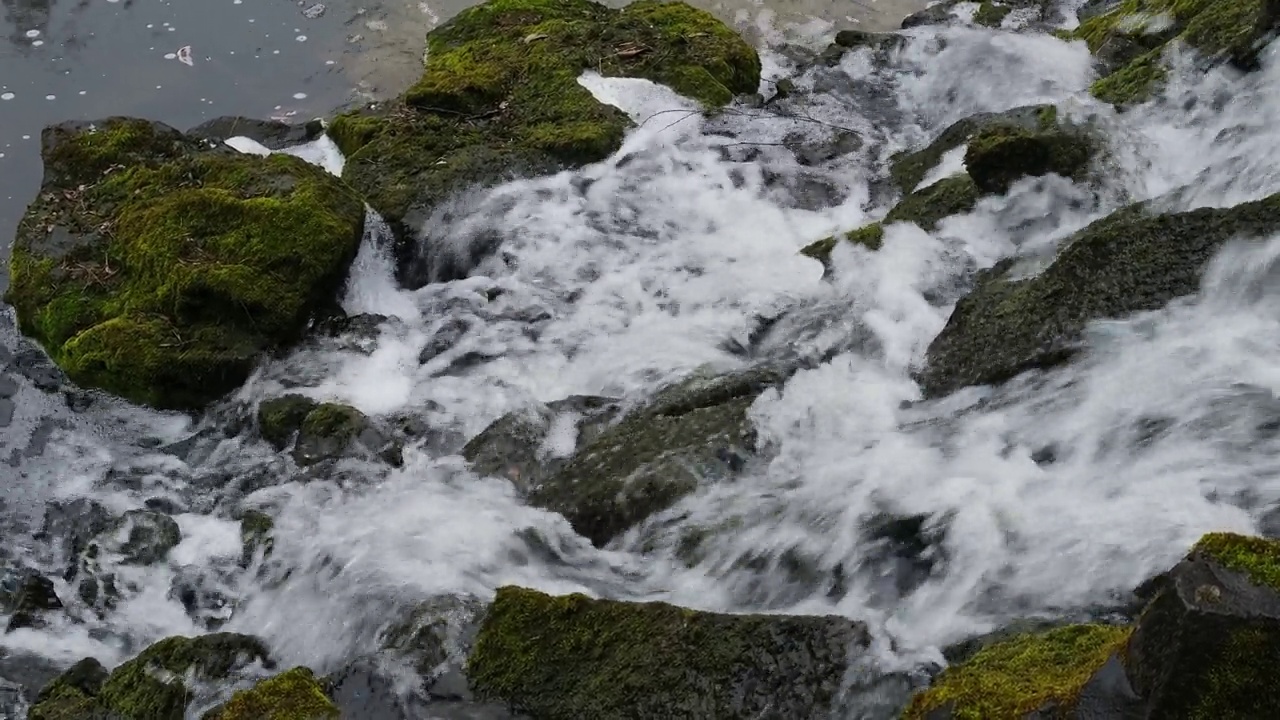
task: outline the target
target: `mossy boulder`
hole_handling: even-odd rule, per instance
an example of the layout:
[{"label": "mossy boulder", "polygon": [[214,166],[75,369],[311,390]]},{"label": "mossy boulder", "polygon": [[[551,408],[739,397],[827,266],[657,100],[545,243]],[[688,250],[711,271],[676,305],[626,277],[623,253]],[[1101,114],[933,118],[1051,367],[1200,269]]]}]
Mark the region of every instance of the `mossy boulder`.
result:
[{"label": "mossy boulder", "polygon": [[837,244],[842,241],[861,246],[873,252],[881,248],[884,236],[884,231],[882,223],[873,223],[863,227],[816,241],[802,248],[801,254],[820,261],[826,269],[830,270],[830,256]]},{"label": "mossy boulder", "polygon": [[561,513],[576,531],[600,546],[652,515],[670,507],[705,482],[715,482],[739,472],[757,448],[754,430],[747,411],[758,395],[781,380],[781,376],[769,369],[757,369],[721,376],[695,375],[658,393],[649,404],[633,410],[611,424],[595,427],[580,439],[572,456],[552,469],[535,469],[539,482],[530,486],[515,478],[518,487],[527,487],[527,500],[531,505]]},{"label": "mossy boulder", "polygon": [[180,543],[182,538],[180,527],[174,519],[162,513],[141,509],[126,512],[102,540],[108,548],[121,554],[123,563],[131,565],[150,565],[165,559],[170,550]]},{"label": "mossy boulder", "polygon": [[1084,180],[1096,152],[1099,141],[1088,133],[1048,120],[1035,130],[1015,125],[990,125],[978,131],[970,140],[965,152],[965,164],[968,174],[976,188],[985,193],[1004,194],[1015,181],[1022,178],[1055,174],[1075,180]]},{"label": "mossy boulder", "polygon": [[308,412],[302,420],[292,454],[295,461],[302,466],[314,465],[323,461],[351,457],[370,459],[377,458],[395,466],[402,464],[402,449],[399,443],[362,412],[348,405],[332,403],[320,403]]},{"label": "mossy boulder", "polygon": [[239,691],[212,716],[206,716],[206,720],[336,720],[340,717],[338,708],[326,694],[325,690],[309,668],[298,667],[262,681],[250,689]]},{"label": "mossy boulder", "polygon": [[518,175],[539,174],[601,160],[618,148],[631,122],[621,111],[599,102],[576,80],[585,69],[605,75],[644,78],[664,84],[712,109],[724,105],[736,95],[756,92],[760,81],[760,61],[753,48],[712,15],[679,2],[670,3],[642,0],[617,11],[587,0],[493,0],[465,10],[428,34],[425,73],[413,87],[385,108],[352,112],[335,118],[329,131],[347,156],[344,176],[390,224],[401,241],[401,281],[414,286],[466,270],[436,267],[442,260],[414,256],[420,228],[440,203],[473,187],[493,185]]},{"label": "mossy boulder", "polygon": [[927,231],[934,231],[943,218],[971,211],[982,194],[972,178],[968,174],[959,173],[908,194],[892,209],[887,213],[882,222],[886,224],[898,222],[912,222]]},{"label": "mossy boulder", "polygon": [[632,603],[593,599],[580,595],[555,597],[524,588],[502,587],[487,614],[467,666],[467,675],[479,698],[505,701],[518,711],[547,720],[668,718],[673,717],[739,719],[770,717],[803,719],[829,717],[848,665],[866,646],[868,637],[864,625],[838,617],[762,615],[730,615],[700,612],[662,603]]},{"label": "mossy boulder", "polygon": [[1197,292],[1204,267],[1223,244],[1234,238],[1264,238],[1280,230],[1280,194],[1230,208],[1204,208],[1182,213],[1155,214],[1149,204],[1133,205],[1097,221],[1072,236],[1049,267],[1034,277],[1016,279],[1016,263],[1009,259],[980,274],[975,289],[960,300],[941,333],[932,342],[918,379],[926,396],[938,396],[965,386],[1000,383],[1026,370],[1053,367],[1077,354],[1085,328],[1091,321],[1159,309],[1173,299]]},{"label": "mossy boulder", "polygon": [[968,143],[974,136],[987,129],[1001,128],[1007,131],[1021,130],[1031,134],[1052,132],[1059,128],[1060,120],[1056,108],[1051,105],[1034,105],[1021,107],[998,113],[979,113],[960,120],[950,125],[925,147],[915,150],[898,152],[890,158],[889,173],[891,183],[904,195],[911,194],[947,153]]},{"label": "mossy boulder", "polygon": [[268,399],[260,403],[257,415],[259,434],[278,450],[284,450],[302,425],[308,414],[319,406],[315,400],[301,395],[290,394],[280,397]]},{"label": "mossy boulder", "polygon": [[40,193],[19,224],[10,262],[11,283],[4,299],[15,307],[22,332],[38,340],[56,363],[79,385],[103,389],[135,402],[162,408],[196,409],[241,384],[262,354],[287,347],[301,335],[314,311],[332,301],[362,238],[364,203],[345,184],[322,169],[290,155],[252,156],[206,145],[160,123],[120,117],[92,122],[72,122],[46,128],[42,133],[44,177]]},{"label": "mossy boulder", "polygon": [[78,663],[43,689],[31,711],[32,720],[138,720],[182,720],[194,694],[186,683],[190,680],[207,683],[227,681],[238,671],[252,663],[260,663],[268,668],[273,665],[265,645],[254,637],[230,633],[216,633],[193,638],[172,637],[157,642],[107,675],[95,659],[87,659]]},{"label": "mossy boulder", "polygon": [[928,690],[916,695],[902,715],[903,720],[1030,720],[1034,718],[1078,718],[1091,717],[1124,718],[1118,714],[1089,715],[1077,713],[1082,694],[1093,691],[1089,686],[1101,669],[1110,662],[1116,662],[1131,632],[1129,627],[1095,625],[1070,625],[1045,632],[1022,635],[984,648],[963,663],[949,668],[939,676]]},{"label": "mossy boulder", "polygon": [[1085,40],[1091,52],[1099,57],[1105,76],[1093,84],[1092,93],[1101,100],[1120,105],[1143,101],[1159,90],[1167,73],[1162,63],[1164,51],[1170,42],[1178,42],[1197,52],[1210,64],[1225,61],[1245,70],[1259,68],[1258,55],[1280,26],[1280,4],[1273,0],[1244,0],[1237,2],[1215,2],[1211,0],[1124,0],[1108,12],[1095,14],[1083,20],[1073,34],[1074,38]]},{"label": "mossy boulder", "polygon": [[1134,689],[1145,699],[1149,717],[1186,718],[1249,718],[1280,717],[1280,685],[1276,682],[1280,659],[1280,542],[1228,533],[1214,533],[1204,536],[1181,562],[1159,580],[1159,588],[1137,623],[1124,660]]}]

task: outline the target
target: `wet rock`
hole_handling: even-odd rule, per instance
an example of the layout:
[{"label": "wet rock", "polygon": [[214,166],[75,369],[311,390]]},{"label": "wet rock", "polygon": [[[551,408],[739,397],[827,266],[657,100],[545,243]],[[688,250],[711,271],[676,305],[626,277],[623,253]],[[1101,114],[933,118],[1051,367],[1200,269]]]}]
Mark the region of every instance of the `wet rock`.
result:
[{"label": "wet rock", "polygon": [[425,364],[446,352],[456,345],[470,329],[470,323],[460,318],[455,318],[445,322],[436,330],[420,352],[418,358],[419,364]]},{"label": "wet rock", "polygon": [[858,563],[857,571],[873,580],[870,587],[877,600],[886,604],[907,595],[928,580],[946,561],[944,546],[945,536],[949,525],[948,518],[925,515],[900,516],[889,513],[881,513],[869,519],[862,529],[862,534],[867,546]]},{"label": "wet rock", "polygon": [[580,437],[574,454],[554,472],[539,471],[539,483],[528,487],[529,504],[563,514],[577,532],[601,547],[622,532],[658,512],[667,509],[705,482],[718,482],[737,474],[756,451],[756,435],[746,411],[762,391],[782,381],[782,374],[767,367],[720,376],[697,375],[658,392],[648,405],[635,410],[589,437]]},{"label": "wet rock", "polygon": [[274,520],[265,513],[255,510],[247,510],[242,515],[240,521],[242,548],[241,567],[248,567],[260,553],[264,557],[271,555],[274,544],[274,540],[271,534],[274,527]]},{"label": "wet rock", "polygon": [[45,354],[29,347],[24,347],[16,353],[8,369],[29,380],[37,388],[46,392],[53,392],[62,388],[67,382],[66,377],[48,358]]},{"label": "wet rock", "polygon": [[983,193],[968,174],[961,173],[939,181],[906,195],[882,220],[883,224],[898,222],[912,222],[927,231],[933,231],[941,221],[947,217],[972,211]]},{"label": "wet rock", "polygon": [[409,287],[456,278],[502,240],[489,233],[474,237],[462,253],[445,252],[456,245],[457,222],[443,216],[459,197],[521,175],[542,174],[601,160],[619,147],[630,122],[625,114],[596,100],[574,80],[587,67],[610,76],[642,77],[666,84],[711,108],[727,104],[734,95],[755,92],[760,82],[760,62],[753,48],[708,13],[683,5],[640,1],[618,11],[584,0],[519,2],[494,0],[463,12],[429,33],[426,70],[419,82],[386,108],[369,108],[337,117],[328,131],[348,159],[342,176],[386,219],[397,237],[398,279]]},{"label": "wet rock", "polygon": [[1038,132],[1057,125],[1058,121],[1056,109],[1051,104],[1021,107],[998,113],[980,113],[960,120],[944,129],[935,140],[922,149],[897,153],[890,160],[890,178],[894,186],[904,194],[911,193],[939,162],[946,153],[967,143],[977,132],[990,127],[998,127]]},{"label": "wet rock", "polygon": [[257,414],[259,432],[261,436],[279,450],[284,450],[302,425],[308,414],[319,405],[316,401],[302,395],[290,394],[284,396],[265,400],[260,404]]},{"label": "wet rock", "polygon": [[[930,689],[914,697],[902,715],[903,720],[957,720],[968,717],[1017,720],[1049,718],[1136,720],[1144,716],[1128,714],[1129,701],[1109,685],[1099,688],[1094,676],[1106,670],[1105,680],[1111,680],[1110,673],[1130,634],[1130,628],[1104,625],[1071,625],[1041,633],[1022,635],[983,648],[962,664],[947,669],[934,682]],[[1099,714],[1089,714],[1088,710],[1099,711],[1098,705],[1105,706]]]},{"label": "wet rock", "polygon": [[795,153],[798,162],[805,166],[821,165],[834,159],[854,153],[863,147],[863,140],[858,134],[850,131],[838,131],[830,137],[820,141],[811,140],[804,134],[797,134],[784,138],[784,144]]},{"label": "wet rock", "polygon": [[298,437],[292,455],[295,461],[301,466],[311,466],[323,461],[347,457],[379,458],[394,466],[402,464],[399,446],[364,414],[349,406],[323,402],[307,413],[298,432]]},{"label": "wet rock", "polygon": [[386,651],[406,661],[421,678],[423,690],[432,698],[469,701],[473,699],[461,674],[463,665],[473,646],[478,627],[487,606],[477,598],[469,596],[442,596],[427,600],[413,608],[407,618],[388,627],[380,636],[380,643]]},{"label": "wet rock", "polygon": [[875,223],[835,236],[831,236],[814,242],[802,249],[801,254],[820,261],[829,273],[831,269],[830,262],[831,254],[838,243],[843,241],[862,247],[873,252],[879,250],[882,246],[884,235],[883,225],[879,223]]},{"label": "wet rock", "polygon": [[203,716],[203,720],[292,720],[296,718],[310,720],[337,720],[340,716],[338,706],[326,695],[326,689],[315,677],[310,668],[298,667],[257,683],[252,688],[235,693],[230,700],[215,711]]},{"label": "wet rock", "polygon": [[[26,717],[27,708],[35,702],[39,691],[46,686],[64,670],[42,656],[26,651],[10,651],[0,648],[0,717]],[[23,707],[23,712],[5,716],[3,713],[17,707]]]},{"label": "wet rock", "polygon": [[176,521],[164,514],[148,510],[130,510],[100,539],[106,548],[121,554],[121,562],[130,565],[150,565],[164,560],[171,549],[181,542],[181,531]]},{"label": "wet rock", "polygon": [[647,718],[673,717],[758,718],[829,718],[848,664],[869,641],[864,625],[841,618],[809,616],[724,615],[694,611],[662,603],[632,603],[591,599],[582,595],[556,597],[517,587],[502,587],[487,614],[466,672],[479,697],[502,701],[533,716],[548,718],[610,717]]},{"label": "wet rock", "polygon": [[[573,396],[529,411],[517,411],[504,416],[493,423],[464,446],[462,454],[472,465],[473,470],[480,475],[505,477],[524,493],[539,485],[548,477],[562,470],[572,456],[572,450],[589,442],[614,420],[621,409],[616,399],[594,396]],[[568,452],[555,452],[546,444],[552,429],[565,436],[556,440],[573,440]]]},{"label": "wet rock", "polygon": [[364,203],[348,186],[318,167],[290,155],[247,156],[226,148],[215,148],[160,123],[119,117],[89,122],[67,122],[42,131],[43,185],[18,227],[10,262],[11,280],[5,299],[15,307],[21,330],[39,342],[77,385],[105,390],[137,403],[172,409],[198,409],[242,383],[263,353],[289,347],[300,338],[310,316],[332,303],[363,235]]},{"label": "wet rock", "polygon": [[1036,177],[1052,173],[1076,180],[1084,179],[1101,140],[1083,130],[1058,124],[1053,113],[1046,112],[1041,116],[1039,129],[1034,130],[1014,125],[988,125],[980,130],[970,139],[965,155],[966,168],[975,185],[983,192],[1004,194],[1016,180],[1026,177]]},{"label": "wet rock", "polygon": [[7,632],[23,628],[43,626],[45,613],[63,608],[63,604],[57,595],[52,581],[35,570],[20,566],[5,568],[0,576],[0,611],[10,616],[7,626]]},{"label": "wet rock", "polygon": [[228,578],[224,577],[215,569],[186,566],[178,570],[171,582],[167,597],[180,603],[188,616],[200,626],[209,631],[217,630],[230,620],[234,609],[234,602],[228,591]]},{"label": "wet rock", "polygon": [[254,637],[230,633],[215,633],[194,638],[170,637],[151,645],[136,657],[123,663],[107,675],[95,659],[87,659],[78,663],[42,690],[32,711],[31,720],[120,720],[140,718],[159,720],[183,720],[188,705],[201,698],[200,684],[217,684],[227,681],[250,665],[260,663],[269,669],[275,666],[264,644]]},{"label": "wet rock", "polygon": [[1250,71],[1260,68],[1259,55],[1280,26],[1280,7],[1272,0],[1254,0],[1233,4],[1207,3],[1179,3],[1174,0],[1158,0],[1147,3],[1121,2],[1108,11],[1097,11],[1081,17],[1081,23],[1070,37],[1085,40],[1091,52],[1098,56],[1104,74],[1090,89],[1099,99],[1119,105],[1141,102],[1151,97],[1163,87],[1168,74],[1162,57],[1167,44],[1177,41],[1196,51],[1208,66],[1228,62],[1239,69]]},{"label": "wet rock", "polygon": [[1212,533],[1202,538],[1183,561],[1171,570],[1137,622],[1123,659],[1134,690],[1144,698],[1149,717],[1272,717],[1280,715],[1280,687],[1274,682],[1275,668],[1280,667],[1280,542],[1225,533]]},{"label": "wet rock", "polygon": [[1082,334],[1088,322],[1162,308],[1171,300],[1197,292],[1204,267],[1223,244],[1234,238],[1267,238],[1280,229],[1280,199],[1279,195],[1229,208],[1204,208],[1188,212],[1157,215],[1146,204],[1133,205],[1091,224],[1069,239],[1065,248],[1048,268],[1032,278],[1010,279],[1015,264],[1008,260],[979,275],[976,288],[959,302],[944,328],[928,348],[926,366],[917,378],[927,396],[938,396],[968,385],[1000,383],[1025,371],[1060,364],[1079,352]]},{"label": "wet rock", "polygon": [[324,132],[323,123],[319,120],[313,120],[300,124],[290,124],[273,120],[262,120],[233,116],[222,116],[205,122],[198,126],[187,131],[188,136],[217,144],[223,143],[229,138],[241,136],[251,139],[272,150],[279,150],[289,147],[304,144],[320,137]]},{"label": "wet rock", "polygon": [[105,507],[95,501],[83,498],[67,501],[51,501],[46,506],[41,528],[36,537],[49,544],[59,552],[62,558],[72,562],[70,575],[74,576],[74,562],[86,549],[93,538],[109,529],[116,519]]}]

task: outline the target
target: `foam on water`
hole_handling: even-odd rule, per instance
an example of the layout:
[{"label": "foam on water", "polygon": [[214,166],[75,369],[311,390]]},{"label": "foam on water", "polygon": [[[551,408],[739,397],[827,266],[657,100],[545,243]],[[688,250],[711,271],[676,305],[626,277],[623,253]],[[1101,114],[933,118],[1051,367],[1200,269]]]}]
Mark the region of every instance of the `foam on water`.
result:
[{"label": "foam on water", "polygon": [[[506,480],[477,478],[457,456],[409,447],[403,468],[365,478],[358,463],[341,479],[250,489],[242,501],[276,516],[271,559],[221,586],[240,602],[227,629],[261,634],[289,661],[328,670],[368,643],[393,609],[436,594],[488,595],[502,584],[672,602],[705,609],[836,613],[870,621],[880,640],[906,660],[937,658],[937,647],[1019,616],[1112,607],[1131,588],[1170,563],[1207,529],[1251,530],[1260,514],[1279,499],[1280,297],[1273,288],[1280,241],[1229,246],[1211,265],[1201,293],[1158,312],[1094,325],[1088,354],[1069,367],[924,403],[911,376],[975,272],[1013,254],[1044,262],[1070,233],[1129,199],[1161,198],[1172,209],[1231,204],[1280,191],[1279,69],[1269,54],[1253,77],[1178,72],[1161,101],[1118,115],[1087,97],[1091,61],[1081,43],[972,28],[918,29],[885,68],[866,50],[849,53],[835,71],[810,72],[796,82],[813,96],[773,112],[737,106],[713,121],[697,117],[688,101],[644,81],[582,76],[582,86],[629,113],[639,125],[614,157],[587,167],[473,194],[466,217],[432,220],[433,237],[447,237],[457,251],[486,234],[502,237],[501,249],[461,280],[404,291],[393,282],[385,227],[372,220],[343,302],[347,312],[388,315],[370,349],[308,347],[263,368],[237,396],[248,403],[287,391],[353,404],[370,414],[412,411],[465,440],[505,413],[576,394],[610,395],[633,402],[693,370],[741,368],[746,361],[733,348],[764,318],[783,317],[766,352],[820,359],[756,401],[751,417],[777,454],[733,483],[707,487],[603,549],[594,548],[557,515],[525,506]],[[879,252],[843,243],[833,251],[831,277],[797,250],[813,240],[878,218],[870,165],[968,115],[1054,101],[1067,113],[1099,112],[1118,171],[1098,198],[1060,178],[1030,179],[927,232],[909,225],[889,226]],[[140,589],[106,624],[142,640],[195,627],[167,590],[183,568],[221,568],[237,554],[232,522],[183,513],[184,540],[161,569],[137,571]],[[103,474],[126,455],[148,456],[98,426],[59,434],[60,495],[103,494]],[[156,471],[168,482],[195,482],[210,471],[289,470],[258,442],[230,438],[210,455]],[[932,541],[907,577],[880,561],[867,524],[879,517],[917,517]],[[779,145],[793,132],[817,143],[844,129],[863,135],[863,149],[826,167],[802,166]],[[12,636],[63,660],[101,644],[68,627]],[[564,457],[577,442],[571,419],[556,419],[542,452]],[[327,139],[291,152],[340,173],[341,159]],[[116,408],[126,429],[147,421],[177,437],[171,417]],[[683,530],[705,530],[701,554],[689,565],[676,555]],[[443,332],[460,333],[448,347],[428,357],[423,348]],[[947,155],[935,177],[963,166],[961,151]],[[116,490],[116,507],[136,506],[142,495]],[[767,53],[766,66],[782,74],[793,62]],[[830,202],[809,202],[816,186]],[[102,660],[121,657],[104,644]]]}]

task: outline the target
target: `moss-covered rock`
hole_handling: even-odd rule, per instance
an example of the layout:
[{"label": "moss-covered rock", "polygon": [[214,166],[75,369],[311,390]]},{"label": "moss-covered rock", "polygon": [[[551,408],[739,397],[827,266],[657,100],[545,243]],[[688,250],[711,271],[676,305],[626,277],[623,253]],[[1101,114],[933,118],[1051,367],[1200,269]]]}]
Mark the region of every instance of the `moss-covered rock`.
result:
[{"label": "moss-covered rock", "polygon": [[273,665],[265,645],[254,637],[229,633],[215,633],[194,638],[172,637],[157,642],[107,675],[95,659],[87,659],[78,663],[43,689],[31,711],[33,720],[182,720],[193,695],[186,683],[189,679],[207,683],[226,681],[236,672],[252,663],[259,663],[269,668]]},{"label": "moss-covered rock", "polygon": [[319,405],[316,401],[301,395],[290,394],[266,400],[259,405],[257,416],[260,435],[279,450],[283,450],[301,427],[306,417]]},{"label": "moss-covered rock", "polygon": [[970,140],[965,152],[965,167],[975,186],[983,192],[1002,194],[1019,178],[1056,174],[1075,180],[1082,180],[1088,171],[1099,141],[1086,132],[1053,122],[1045,122],[1043,128],[1032,129],[1014,125],[990,125],[977,132]]},{"label": "moss-covered rock", "polygon": [[1280,666],[1280,541],[1215,532],[1202,538],[1183,561],[1159,580],[1159,588],[1138,621],[1125,658],[1131,684],[1146,701],[1150,717],[1187,718],[1280,717],[1280,686],[1276,682],[1276,668]]},{"label": "moss-covered rock", "polygon": [[339,713],[337,706],[330,699],[309,668],[298,667],[257,683],[253,688],[237,692],[220,710],[212,720],[337,720]]},{"label": "moss-covered rock", "polygon": [[705,482],[715,482],[739,472],[757,448],[748,409],[763,390],[781,380],[770,370],[755,370],[723,376],[694,376],[659,393],[649,405],[635,410],[579,445],[575,454],[558,470],[528,492],[529,503],[565,515],[575,530],[599,546],[652,515],[670,507]]},{"label": "moss-covered rock", "polygon": [[198,680],[213,681],[226,679],[238,668],[253,662],[271,663],[267,648],[258,638],[230,633],[216,633],[193,638],[171,637],[153,644],[136,657],[117,667],[102,686],[98,700],[108,709],[132,718],[154,718],[158,720],[181,720],[192,697],[184,679],[189,673]]},{"label": "moss-covered rock", "polygon": [[264,557],[270,554],[273,548],[274,540],[271,534],[274,527],[274,520],[265,513],[255,510],[247,510],[241,515],[240,524],[242,551],[240,564],[243,568],[249,566],[258,555],[260,550]]},{"label": "moss-covered rock", "polygon": [[1245,70],[1258,68],[1258,54],[1280,26],[1280,7],[1272,0],[1242,0],[1238,2],[1215,2],[1211,0],[1124,0],[1111,10],[1084,19],[1073,36],[1085,40],[1090,50],[1099,56],[1108,75],[1097,82],[1091,90],[1100,99],[1117,104],[1136,102],[1150,97],[1163,83],[1165,70],[1161,63],[1162,52],[1170,42],[1179,42],[1196,51],[1209,62],[1227,61]]},{"label": "moss-covered rock", "polygon": [[871,251],[878,251],[882,245],[884,236],[883,224],[879,223],[874,223],[834,236],[830,236],[814,242],[806,246],[800,251],[802,255],[821,261],[825,268],[829,268],[830,256],[839,241],[843,241],[862,246]]},{"label": "moss-covered rock", "polygon": [[121,554],[123,563],[133,565],[149,565],[163,560],[171,550],[181,542],[182,537],[180,528],[175,520],[167,515],[149,510],[132,510],[125,513],[110,531],[104,542],[109,548]]},{"label": "moss-covered rock", "polygon": [[684,4],[642,0],[617,11],[586,0],[493,0],[463,11],[428,35],[425,73],[401,98],[379,111],[359,111],[336,117],[328,131],[348,156],[343,176],[386,218],[401,239],[401,280],[415,286],[446,274],[429,266],[404,270],[417,231],[436,205],[471,186],[490,186],[519,174],[537,174],[599,160],[618,148],[631,121],[617,109],[598,102],[576,79],[588,68],[604,75],[646,78],[667,85],[711,108],[726,104],[735,95],[757,91],[760,80],[760,62],[753,48],[710,14]]},{"label": "moss-covered rock", "polygon": [[995,3],[990,0],[984,0],[975,13],[974,18],[975,23],[989,27],[999,27],[1003,22],[1013,8],[1009,6]]},{"label": "moss-covered rock", "polygon": [[882,222],[886,224],[898,222],[913,222],[926,231],[933,231],[942,219],[972,210],[982,194],[969,174],[961,173],[939,181],[907,195],[891,210],[887,213]]},{"label": "moss-covered rock", "polygon": [[99,121],[66,123],[44,129],[42,136],[45,171],[42,189],[20,222],[11,258],[11,282],[5,298],[15,307],[22,331],[39,341],[54,360],[77,384],[106,390],[133,401],[164,408],[195,409],[242,383],[261,353],[285,347],[300,337],[313,310],[332,300],[363,234],[363,203],[345,184],[317,167],[290,155],[252,156],[209,147],[161,124],[124,117]]},{"label": "moss-covered rock", "polygon": [[[966,662],[947,669],[928,690],[915,696],[903,715],[903,720],[945,719],[1022,720],[1034,717],[1076,717],[1071,713],[1083,688],[1100,668],[1121,650],[1131,631],[1128,627],[1101,625],[1071,625],[1043,633],[1023,635],[982,649]],[[1037,715],[1047,709],[1051,714]]]},{"label": "moss-covered rock", "polygon": [[699,612],[661,603],[642,604],[590,599],[582,595],[554,597],[530,589],[501,587],[483,625],[466,671],[478,697],[505,701],[518,710],[545,720],[679,718],[720,718],[727,720],[767,717],[827,718],[848,664],[868,642],[864,626],[843,618],[811,616],[729,615]]},{"label": "moss-covered rock", "polygon": [[298,438],[292,454],[298,464],[304,466],[313,465],[323,461],[345,457],[379,457],[397,466],[402,462],[399,445],[377,428],[370,418],[351,406],[333,403],[321,403],[307,413],[298,432]]},{"label": "moss-covered rock", "polygon": [[987,128],[998,128],[1020,129],[1033,133],[1050,131],[1058,126],[1058,115],[1053,105],[1037,105],[1021,107],[998,113],[980,113],[960,120],[947,127],[931,142],[921,149],[896,153],[890,160],[889,173],[892,184],[904,195],[912,193],[928,174],[941,160],[945,154],[967,143],[974,135]]},{"label": "moss-covered rock", "polygon": [[95,659],[87,658],[78,662],[44,687],[37,696],[28,714],[28,720],[106,720],[109,716],[108,712],[98,704],[96,699],[109,675],[108,671]]},{"label": "moss-covered rock", "polygon": [[1023,280],[1009,277],[1015,264],[1008,260],[979,275],[977,287],[958,303],[945,327],[928,348],[926,365],[918,378],[926,395],[937,396],[967,385],[999,383],[1029,369],[1052,367],[1077,353],[1084,328],[1091,321],[1159,309],[1175,298],[1197,292],[1204,267],[1223,244],[1232,238],[1268,237],[1280,229],[1280,195],[1230,208],[1203,208],[1188,212],[1157,215],[1145,203],[1129,207],[1091,224],[1072,237],[1053,263],[1038,275]]}]

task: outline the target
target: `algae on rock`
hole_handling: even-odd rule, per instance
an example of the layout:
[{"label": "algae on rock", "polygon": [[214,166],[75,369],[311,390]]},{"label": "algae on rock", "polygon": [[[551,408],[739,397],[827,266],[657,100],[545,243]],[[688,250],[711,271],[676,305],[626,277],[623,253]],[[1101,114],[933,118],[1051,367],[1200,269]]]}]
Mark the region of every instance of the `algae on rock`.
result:
[{"label": "algae on rock", "polygon": [[804,719],[828,718],[850,659],[868,644],[864,625],[838,617],[722,614],[700,612],[662,603],[633,603],[592,599],[580,594],[557,597],[518,587],[502,587],[488,611],[467,666],[467,675],[478,697],[504,701],[518,710],[545,720],[610,720],[682,717],[733,720],[766,717]]},{"label": "algae on rock", "polygon": [[340,716],[338,708],[326,694],[310,669],[303,667],[298,667],[258,683],[250,689],[239,691],[208,720],[337,720]]},{"label": "algae on rock", "polygon": [[735,95],[756,92],[760,81],[760,60],[752,47],[710,14],[680,2],[639,1],[617,11],[587,0],[491,0],[462,12],[428,34],[425,72],[418,82],[387,108],[358,110],[335,118],[329,131],[348,157],[343,177],[366,196],[400,238],[401,281],[416,286],[430,279],[447,279],[449,273],[433,268],[406,270],[419,227],[439,203],[474,186],[490,186],[519,175],[545,173],[602,159],[619,147],[631,121],[618,109],[600,102],[576,80],[586,69],[608,76],[644,78],[664,84],[712,109],[728,103]]},{"label": "algae on rock", "polygon": [[364,203],[343,183],[320,168],[288,155],[251,156],[223,148],[212,149],[160,123],[117,117],[95,122],[71,122],[46,128],[42,135],[45,174],[41,191],[20,222],[10,262],[12,279],[5,299],[15,307],[22,332],[36,339],[73,381],[159,408],[196,409],[241,384],[262,354],[287,347],[300,336],[313,312],[332,301],[363,236]]}]

